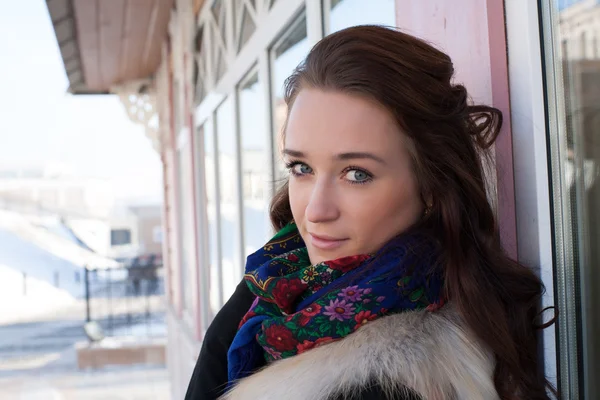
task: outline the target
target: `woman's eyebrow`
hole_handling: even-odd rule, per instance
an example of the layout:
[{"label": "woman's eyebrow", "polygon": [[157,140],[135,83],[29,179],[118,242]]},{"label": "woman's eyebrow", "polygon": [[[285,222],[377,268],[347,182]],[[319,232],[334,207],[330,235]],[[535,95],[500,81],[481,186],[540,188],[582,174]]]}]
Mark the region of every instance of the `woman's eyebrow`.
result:
[{"label": "woman's eyebrow", "polygon": [[386,162],[381,158],[371,153],[365,152],[350,152],[346,153],[342,153],[337,155],[336,158],[340,159],[340,160],[363,159],[371,159],[384,165],[386,165]]},{"label": "woman's eyebrow", "polygon": [[[386,165],[386,163],[382,158],[371,153],[365,152],[348,152],[346,153],[341,153],[334,156],[335,159],[342,160],[365,159],[371,159],[384,165]],[[284,149],[283,152],[284,154],[292,157],[301,158],[306,158],[306,156],[303,152],[291,149]]]}]

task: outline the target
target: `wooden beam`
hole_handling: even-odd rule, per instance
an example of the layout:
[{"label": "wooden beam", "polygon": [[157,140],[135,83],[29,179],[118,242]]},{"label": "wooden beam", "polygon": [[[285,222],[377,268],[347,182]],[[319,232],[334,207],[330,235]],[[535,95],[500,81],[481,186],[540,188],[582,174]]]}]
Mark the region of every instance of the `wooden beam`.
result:
[{"label": "wooden beam", "polygon": [[99,18],[100,30],[99,37],[100,41],[99,50],[99,60],[102,79],[102,85],[107,88],[119,82],[121,78],[120,71],[120,62],[122,43],[122,34],[125,16],[125,6],[126,0],[99,1]]},{"label": "wooden beam", "polygon": [[159,10],[159,4],[158,0],[152,0],[152,9],[149,21],[147,27],[147,33],[145,39],[144,49],[141,61],[142,67],[143,69],[147,69],[150,52],[153,46],[153,40],[155,36],[155,32],[157,27],[157,22]]},{"label": "wooden beam", "polygon": [[159,66],[162,56],[162,52],[161,45],[167,36],[168,24],[171,16],[172,0],[164,1],[166,0],[159,0],[158,2],[156,23],[152,35],[148,35],[147,42],[148,53],[145,59],[145,70],[141,72],[145,75],[153,74]]},{"label": "wooden beam", "polygon": [[85,82],[90,89],[101,89],[102,85],[101,73],[99,63],[99,46],[98,7],[98,0],[73,0],[73,5],[76,22],[78,38],[78,48],[81,58]]},{"label": "wooden beam", "polygon": [[61,48],[65,60],[79,52],[85,84],[91,91],[107,91],[111,86],[130,80],[143,78],[155,72],[161,60],[161,46],[167,34],[173,0],[73,0],[74,17],[78,40],[77,47],[73,44],[71,50],[67,44]]},{"label": "wooden beam", "polygon": [[132,45],[133,38],[132,37],[132,33],[130,32],[133,18],[131,5],[129,1],[126,0],[124,11],[124,16],[122,32],[120,54],[120,70],[119,75],[123,81],[127,75],[128,77],[128,71],[129,65],[128,61],[129,55],[129,51]]},{"label": "wooden beam", "polygon": [[123,39],[126,44],[123,50],[121,57],[126,60],[126,68],[122,70],[122,80],[128,80],[140,78],[140,73],[143,69],[143,56],[147,33],[147,27],[152,11],[152,3],[147,0],[127,0],[127,15],[124,30],[125,35]]}]

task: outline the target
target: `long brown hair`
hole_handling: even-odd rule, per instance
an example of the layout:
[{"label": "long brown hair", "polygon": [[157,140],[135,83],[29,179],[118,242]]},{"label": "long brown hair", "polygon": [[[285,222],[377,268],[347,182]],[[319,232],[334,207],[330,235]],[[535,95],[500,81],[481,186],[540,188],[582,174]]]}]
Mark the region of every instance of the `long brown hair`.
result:
[{"label": "long brown hair", "polygon": [[[341,92],[373,99],[386,107],[413,144],[413,164],[423,197],[432,200],[430,211],[419,223],[421,228],[430,231],[441,244],[446,296],[456,304],[467,324],[494,353],[496,360],[494,380],[500,399],[547,399],[547,383],[538,360],[536,317],[543,289],[541,281],[531,270],[508,257],[500,245],[497,221],[487,196],[483,160],[498,135],[502,122],[502,112],[492,107],[471,104],[464,86],[452,82],[454,67],[449,56],[423,41],[394,29],[375,26],[357,26],[329,35],[314,46],[305,60],[286,81],[285,100],[290,110],[300,90],[308,87]],[[272,223],[277,230],[292,220],[287,182],[272,199],[270,214]]]}]

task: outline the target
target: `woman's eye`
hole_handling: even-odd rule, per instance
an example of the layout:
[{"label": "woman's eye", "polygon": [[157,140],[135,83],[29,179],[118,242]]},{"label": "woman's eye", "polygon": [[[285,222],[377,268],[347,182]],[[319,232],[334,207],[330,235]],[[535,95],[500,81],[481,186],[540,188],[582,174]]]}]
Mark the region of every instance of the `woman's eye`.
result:
[{"label": "woman's eye", "polygon": [[361,170],[355,169],[348,171],[346,175],[346,179],[354,183],[360,183],[365,182],[371,179],[371,176],[366,172]]},{"label": "woman's eye", "polygon": [[304,175],[312,173],[312,167],[311,169],[308,165],[301,163],[299,163],[291,167],[292,172],[296,175]]}]

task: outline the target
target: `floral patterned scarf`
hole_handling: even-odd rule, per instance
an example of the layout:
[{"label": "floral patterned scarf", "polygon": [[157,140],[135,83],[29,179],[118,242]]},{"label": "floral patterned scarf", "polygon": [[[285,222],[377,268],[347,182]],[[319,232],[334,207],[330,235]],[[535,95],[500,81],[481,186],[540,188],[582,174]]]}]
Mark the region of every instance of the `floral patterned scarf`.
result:
[{"label": "floral patterned scarf", "polygon": [[374,255],[357,255],[311,265],[306,248],[297,230],[296,225],[292,223],[284,228],[260,250],[248,257],[244,278],[250,289],[257,297],[242,321],[228,353],[229,384],[252,373],[258,365],[302,353],[310,349],[347,336],[365,324],[387,314],[426,308],[433,310],[444,304],[441,297],[442,282],[441,273],[436,266],[437,255],[436,246],[423,235],[413,233],[401,235],[393,239]]}]

